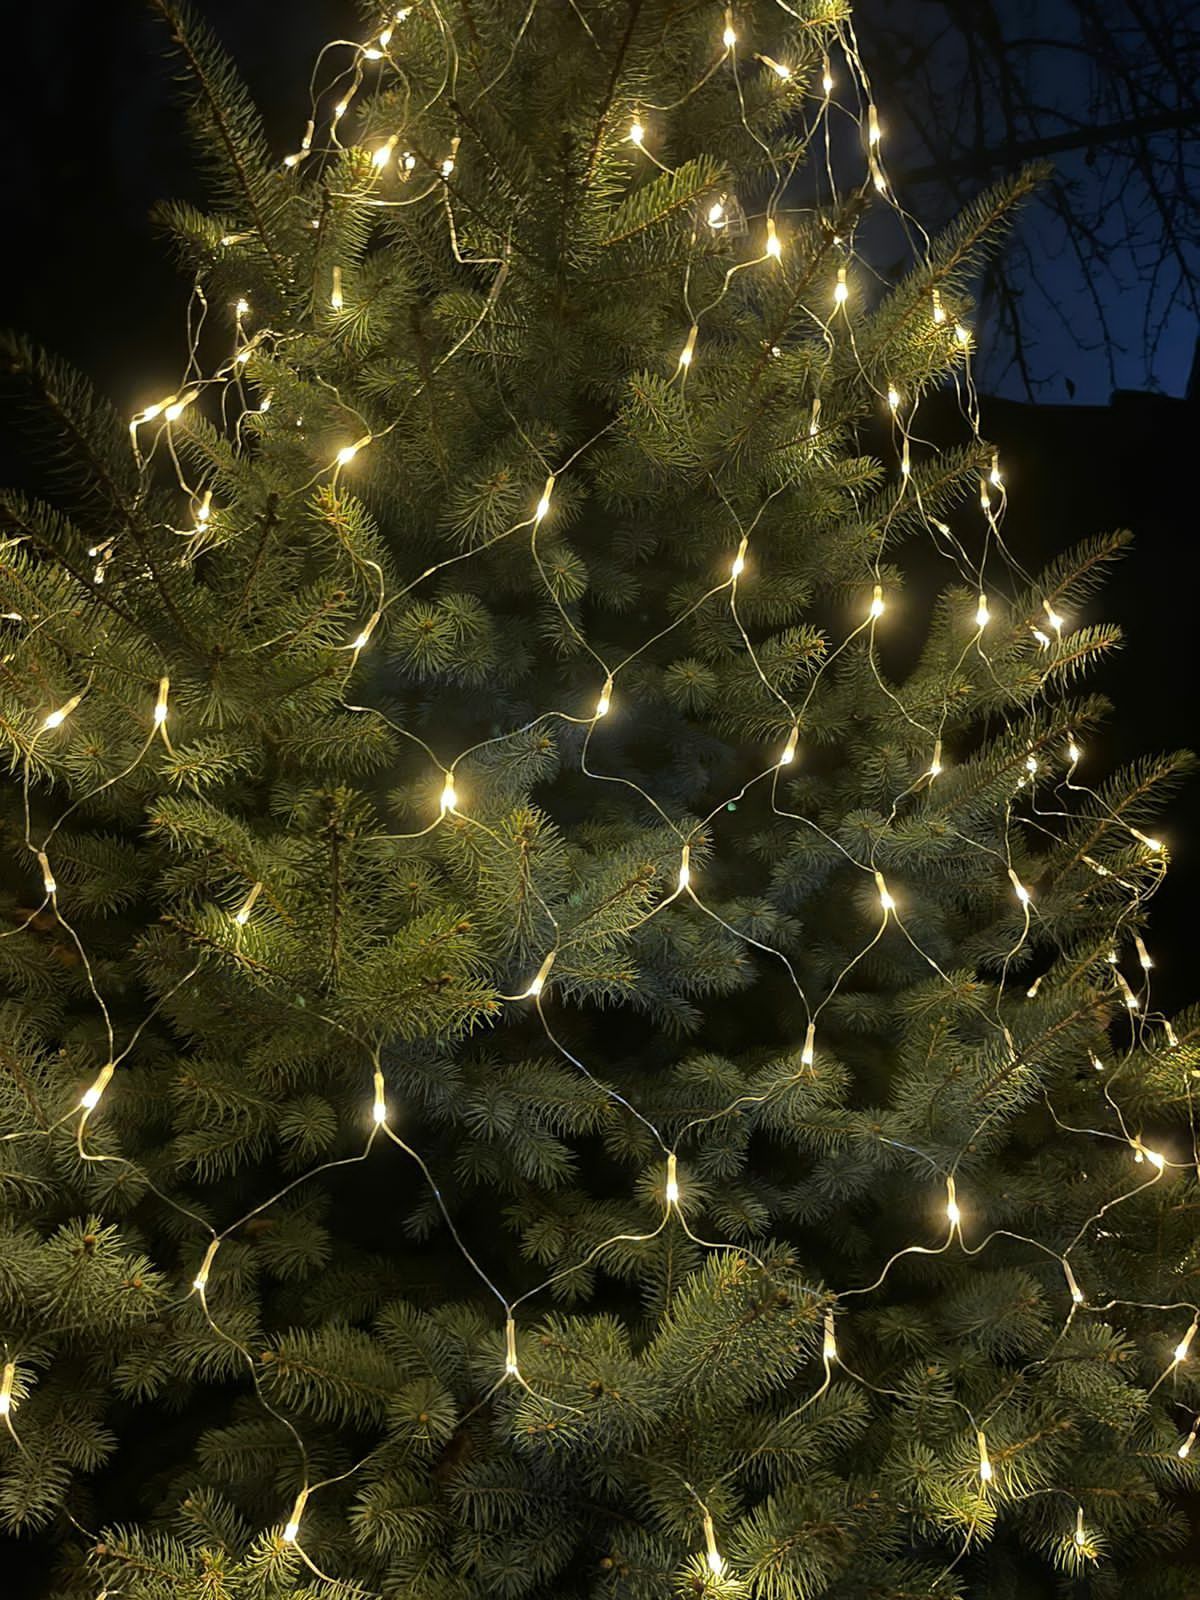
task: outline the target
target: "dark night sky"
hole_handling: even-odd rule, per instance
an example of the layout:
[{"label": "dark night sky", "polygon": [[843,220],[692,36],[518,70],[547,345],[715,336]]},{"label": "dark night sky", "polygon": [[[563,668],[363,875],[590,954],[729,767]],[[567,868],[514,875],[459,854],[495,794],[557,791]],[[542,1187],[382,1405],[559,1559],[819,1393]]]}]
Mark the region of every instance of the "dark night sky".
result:
[{"label": "dark night sky", "polygon": [[[60,0],[54,7],[10,7],[4,21],[6,57],[17,65],[0,104],[0,172],[11,226],[0,262],[3,320],[80,365],[127,412],[173,388],[182,362],[187,286],[147,217],[152,203],[165,196],[203,200],[162,49],[162,32],[141,0]],[[1192,459],[1198,406],[1152,396],[1110,407],[1105,389],[1084,383],[1078,394],[1092,405],[984,408],[984,428],[1002,445],[1012,495],[1009,536],[1032,565],[1085,534],[1112,526],[1132,526],[1139,542],[1118,583],[1090,609],[1090,618],[1117,616],[1129,633],[1129,645],[1106,687],[1117,698],[1118,714],[1102,755],[1122,758],[1180,744],[1200,747],[1200,696],[1196,688],[1192,586],[1200,580],[1195,550]],[[306,117],[310,66],[324,42],[361,33],[355,0],[200,0],[198,8],[233,55],[266,117],[269,138],[280,152],[294,147]],[[1160,944],[1175,947],[1162,972],[1167,992],[1177,1003],[1196,996],[1197,984],[1186,964],[1191,906],[1200,895],[1200,822],[1194,788],[1167,825],[1178,863],[1155,912]],[[1195,329],[1178,325],[1162,384],[1175,389],[1189,359]],[[0,449],[0,476],[12,476],[11,452]],[[869,55],[869,19],[859,13],[860,36]]]}]

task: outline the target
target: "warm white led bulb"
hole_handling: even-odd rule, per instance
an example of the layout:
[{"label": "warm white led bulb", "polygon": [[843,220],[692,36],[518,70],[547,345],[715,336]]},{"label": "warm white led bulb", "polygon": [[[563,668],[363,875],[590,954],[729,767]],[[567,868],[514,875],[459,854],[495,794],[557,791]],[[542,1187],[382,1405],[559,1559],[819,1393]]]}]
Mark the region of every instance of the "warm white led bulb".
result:
[{"label": "warm white led bulb", "polygon": [[792,69],[787,65],[764,55],[759,55],[758,59],[772,71],[779,80],[788,81],[792,75]]},{"label": "warm white led bulb", "polygon": [[794,725],[780,754],[778,765],[782,766],[790,764],[794,761],[798,743],[798,725]]},{"label": "warm white led bulb", "polygon": [[977,1439],[979,1451],[979,1477],[984,1484],[993,1480],[994,1474],[993,1468],[989,1457],[986,1439],[982,1430],[977,1430]]},{"label": "warm white led bulb", "polygon": [[645,130],[640,121],[635,117],[631,124],[628,138],[635,146],[640,148],[643,144],[645,136]]},{"label": "warm white led bulb", "polygon": [[748,543],[748,537],[742,537],[737,553],[731,566],[731,577],[736,580],[745,569],[745,556]]},{"label": "warm white led bulb", "polygon": [[836,1359],[838,1354],[836,1339],[834,1315],[833,1310],[827,1310],[824,1317],[823,1350],[822,1349],[823,1359],[828,1363]]},{"label": "warm white led bulb", "polygon": [[505,1338],[506,1342],[505,1371],[508,1376],[519,1376],[519,1371],[517,1349],[515,1320],[510,1314],[506,1320]]},{"label": "warm white led bulb", "polygon": [[868,108],[868,145],[873,148],[879,145],[881,138],[881,131],[876,107],[872,102]]},{"label": "warm white led bulb", "polygon": [[942,754],[942,741],[939,737],[935,742],[933,753],[927,775],[930,779],[934,779],[944,770],[941,758]]},{"label": "warm white led bulb", "polygon": [[680,864],[678,872],[677,887],[677,892],[681,892],[689,887],[691,879],[690,860],[690,846],[686,844],[682,847]]},{"label": "warm white led bulb", "polygon": [[776,225],[773,219],[768,218],[766,224],[766,232],[765,253],[774,259],[780,259],[782,254],[782,243],[779,238],[776,229]]},{"label": "warm white led bulb", "polygon": [[1186,1459],[1190,1453],[1200,1432],[1200,1425],[1194,1425],[1185,1440],[1179,1447],[1176,1453],[1181,1460]]},{"label": "warm white led bulb", "polygon": [[377,1125],[381,1125],[386,1122],[388,1113],[386,1099],[385,1083],[381,1070],[376,1068],[374,1075],[373,1090],[372,1121]]},{"label": "warm white led bulb", "polygon": [[1085,1297],[1075,1277],[1069,1261],[1064,1258],[1062,1264],[1072,1302],[1076,1305],[1084,1304]]},{"label": "warm white led bulb", "polygon": [[261,881],[254,884],[243,902],[234,915],[234,922],[240,926],[245,926],[249,919],[253,907],[262,891],[263,885]]},{"label": "warm white led bulb", "polygon": [[846,267],[839,267],[833,297],[836,305],[844,305],[849,298],[849,289],[846,279]]},{"label": "warm white led bulb", "polygon": [[330,306],[336,311],[341,311],[344,306],[342,275],[342,269],[338,264],[332,267],[332,283],[330,295]]},{"label": "warm white led bulb", "polygon": [[1183,1362],[1187,1357],[1198,1326],[1197,1321],[1194,1320],[1188,1329],[1180,1343],[1176,1346],[1173,1355],[1173,1362],[1177,1364]]},{"label": "warm white led bulb", "polygon": [[1074,1532],[1074,1541],[1077,1547],[1082,1549],[1087,1544],[1087,1536],[1084,1524],[1084,1515],[1082,1506],[1078,1506],[1076,1524]]},{"label": "warm white led bulb", "polygon": [[43,730],[51,730],[60,726],[77,706],[82,698],[82,693],[73,696],[60,707],[47,714],[43,721]]},{"label": "warm white led bulb", "polygon": [[302,1516],[309,1491],[305,1488],[301,1490],[297,1497],[288,1520],[285,1525],[282,1536],[284,1543],[294,1543],[298,1536]]},{"label": "warm white led bulb", "polygon": [[3,1372],[0,1376],[0,1416],[8,1417],[14,1404],[12,1395],[15,1378],[15,1363],[9,1362],[4,1365]]},{"label": "warm white led bulb", "polygon": [[955,337],[959,344],[964,347],[968,347],[971,341],[971,334],[969,329],[961,324],[956,324],[955,329]]},{"label": "warm white led bulb", "polygon": [[1060,632],[1064,625],[1064,618],[1054,609],[1049,600],[1043,600],[1043,609],[1051,628],[1056,632]]},{"label": "warm white led bulb", "polygon": [[540,995],[544,987],[548,974],[554,963],[557,952],[552,950],[547,954],[525,993],[524,998],[535,998]]},{"label": "warm white led bulb", "polygon": [[886,608],[881,585],[875,584],[869,610],[870,618],[876,619],[883,615]]},{"label": "warm white led bulb", "polygon": [[443,815],[453,811],[457,807],[458,797],[454,785],[452,772],[447,772],[440,800],[440,808]]},{"label": "warm white led bulb", "polygon": [[209,1278],[213,1262],[220,1244],[220,1239],[215,1236],[207,1248],[199,1269],[193,1281],[193,1289],[201,1293],[205,1291]]},{"label": "warm white led bulb", "polygon": [[673,1152],[669,1152],[667,1158],[667,1171],[665,1189],[665,1201],[668,1206],[674,1206],[678,1204],[680,1196],[677,1168],[677,1155]]},{"label": "warm white led bulb", "polygon": [[822,82],[822,87],[825,94],[829,95],[832,91],[834,87],[834,80],[828,58],[826,58],[823,65]]},{"label": "warm white led bulb", "polygon": [[895,909],[895,901],[888,888],[881,872],[877,868],[874,873],[880,904],[885,913],[889,913]]},{"label": "warm white led bulb", "polygon": [[721,1577],[725,1570],[725,1563],[716,1543],[715,1531],[710,1513],[706,1509],[703,1514],[703,1519],[706,1542],[706,1559],[709,1570],[716,1577]]},{"label": "warm white led bulb", "polygon": [[1032,899],[1029,892],[1019,879],[1014,868],[1008,867],[1008,874],[1018,901],[1023,905],[1028,905]]},{"label": "warm white led bulb", "polygon": [[169,678],[165,677],[160,678],[157,697],[153,714],[155,726],[161,726],[166,722],[169,712],[168,702],[169,684]]},{"label": "warm white led bulb", "polygon": [[596,705],[594,716],[600,718],[606,716],[611,707],[611,699],[613,684],[612,676],[610,674],[606,679]]},{"label": "warm white led bulb", "polygon": [[338,451],[336,458],[336,463],[340,468],[349,465],[355,458],[359,451],[359,447],[356,443],[344,447]]},{"label": "warm white led bulb", "polygon": [[801,1055],[801,1065],[809,1069],[813,1066],[815,1058],[815,1032],[816,1026],[815,1021],[810,1021],[807,1026],[805,1039]]},{"label": "warm white led bulb", "polygon": [[677,370],[689,368],[693,360],[698,332],[698,325],[693,323],[690,329],[684,346],[678,358]]},{"label": "warm white led bulb", "polygon": [[555,480],[553,473],[546,479],[542,494],[537,503],[534,514],[535,523],[540,523],[549,512]]},{"label": "warm white led bulb", "polygon": [[392,134],[386,142],[375,150],[372,156],[372,164],[378,169],[384,169],[391,160],[397,141],[397,136]]},{"label": "warm white led bulb", "polygon": [[57,886],[48,858],[44,850],[37,850],[36,856],[41,868],[44,892],[48,897],[55,894]]},{"label": "warm white led bulb", "polygon": [[115,1070],[115,1063],[109,1061],[101,1070],[91,1085],[82,1096],[79,1104],[81,1109],[90,1114],[97,1106]]},{"label": "warm white led bulb", "polygon": [[931,293],[933,322],[938,325],[944,324],[947,319],[947,314],[941,300],[940,288],[934,286]]},{"label": "warm white led bulb", "polygon": [[708,213],[708,222],[713,228],[717,228],[721,226],[725,217],[725,209],[723,204],[719,200],[710,206]]},{"label": "warm white led bulb", "polygon": [[976,626],[981,629],[985,628],[990,620],[990,612],[986,595],[980,592],[975,619]]}]

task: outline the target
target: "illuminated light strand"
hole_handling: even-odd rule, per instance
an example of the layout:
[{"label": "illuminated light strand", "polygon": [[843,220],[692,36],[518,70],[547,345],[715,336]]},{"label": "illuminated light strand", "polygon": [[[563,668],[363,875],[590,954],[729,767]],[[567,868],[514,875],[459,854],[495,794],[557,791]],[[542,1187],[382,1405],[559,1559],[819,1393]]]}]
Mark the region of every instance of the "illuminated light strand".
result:
[{"label": "illuminated light strand", "polygon": [[676,1153],[672,1151],[667,1154],[666,1177],[664,1196],[668,1208],[678,1207],[680,1194]]},{"label": "illuminated light strand", "polygon": [[387,1122],[388,1110],[386,1100],[386,1086],[382,1071],[378,1066],[374,1069],[373,1088],[372,1120],[377,1127]]},{"label": "illuminated light strand", "polygon": [[799,739],[799,724],[794,724],[778,759],[778,766],[784,766],[792,764],[795,758]]},{"label": "illuminated light strand", "polygon": [[835,305],[844,307],[849,297],[849,287],[847,281],[847,270],[845,266],[840,266],[837,271],[837,276],[833,293]]},{"label": "illuminated light strand", "polygon": [[745,558],[748,545],[748,536],[743,536],[734,559],[731,565],[731,579],[735,581],[740,577],[745,568]]},{"label": "illuminated light strand", "polygon": [[256,881],[253,885],[234,915],[234,922],[238,925],[244,927],[248,921],[253,908],[263,889],[262,881]]},{"label": "illuminated light strand", "polygon": [[830,95],[834,87],[834,80],[829,58],[827,54],[823,59],[822,76],[821,82],[823,91],[826,96]]},{"label": "illuminated light strand", "polygon": [[371,443],[371,436],[367,435],[354,442],[343,447],[337,452],[334,464],[335,470],[345,467],[352,463],[363,448]]},{"label": "illuminated light strand", "polygon": [[458,803],[458,796],[455,788],[452,769],[446,773],[443,787],[440,798],[440,811],[443,816],[456,810]]},{"label": "illuminated light strand", "polygon": [[[398,135],[392,134],[385,143],[374,151],[371,158],[373,166],[377,169],[386,168],[391,162],[398,140]],[[450,170],[454,170],[452,161]]]},{"label": "illuminated light strand", "polygon": [[981,630],[987,627],[991,619],[987,596],[981,591],[978,598],[978,603],[975,615],[976,626]]},{"label": "illuminated light strand", "polygon": [[594,713],[595,718],[602,718],[607,715],[611,707],[611,702],[613,686],[613,678],[610,673],[606,678],[602,689],[597,701]]},{"label": "illuminated light strand", "polygon": [[360,651],[368,644],[375,629],[381,619],[382,611],[377,608],[368,618],[363,627],[352,642],[350,648],[355,651]]},{"label": "illuminated light strand", "polygon": [[947,1189],[946,1214],[950,1225],[952,1239],[957,1232],[961,1236],[962,1213],[957,1198],[956,1182],[953,1175],[947,1175],[946,1182]]},{"label": "illuminated light strand", "polygon": [[724,28],[722,36],[722,44],[726,50],[732,50],[737,42],[737,34],[733,24],[731,9],[726,8],[724,12]]},{"label": "illuminated light strand", "polygon": [[874,876],[880,904],[886,916],[895,909],[895,901],[889,890],[881,871],[874,869]]},{"label": "illuminated light strand", "polygon": [[1164,848],[1163,842],[1156,838],[1147,836],[1135,827],[1130,827],[1129,831],[1144,847],[1154,853],[1161,852]]},{"label": "illuminated light strand", "polygon": [[677,363],[677,373],[688,369],[693,362],[698,333],[698,324],[693,322],[690,328],[684,345],[679,355]]},{"label": "illuminated light strand", "polygon": [[776,225],[773,218],[768,217],[766,223],[765,254],[778,261],[782,256],[782,243],[776,231]]},{"label": "illuminated light strand", "polygon": [[882,586],[878,583],[874,585],[872,600],[869,607],[869,615],[871,619],[877,619],[883,615],[886,609]]}]

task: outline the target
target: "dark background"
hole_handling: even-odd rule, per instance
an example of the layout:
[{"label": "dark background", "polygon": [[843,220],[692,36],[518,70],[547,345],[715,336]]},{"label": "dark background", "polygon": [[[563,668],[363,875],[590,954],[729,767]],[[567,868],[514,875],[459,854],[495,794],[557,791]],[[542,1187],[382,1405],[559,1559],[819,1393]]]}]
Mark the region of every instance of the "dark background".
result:
[{"label": "dark background", "polygon": [[[126,414],[172,390],[182,365],[188,282],[175,270],[148,217],[151,205],[164,196],[203,200],[158,27],[137,0],[61,0],[53,6],[11,5],[0,16],[10,80],[0,101],[0,176],[8,225],[0,262],[0,320],[79,365]],[[1191,398],[1129,393],[1094,397],[1106,403],[1032,406],[1008,399],[984,400],[983,429],[1000,447],[1011,499],[1006,534],[1019,559],[1032,568],[1089,532],[1124,526],[1135,531],[1135,550],[1082,620],[1116,619],[1126,631],[1128,644],[1101,684],[1117,706],[1107,735],[1090,741],[1083,781],[1097,782],[1112,762],[1182,745],[1200,749],[1200,675],[1197,671],[1200,591],[1196,508],[1200,498],[1200,395],[1193,375]],[[309,72],[318,49],[332,37],[359,35],[356,7],[348,0],[199,0],[199,8],[236,60],[265,117],[269,137],[280,154],[295,147],[307,113]],[[1171,845],[1173,868],[1154,906],[1152,935],[1157,1001],[1169,1010],[1197,999],[1200,983],[1192,958],[1200,893],[1200,784],[1191,784],[1160,829]],[[42,1589],[25,1563],[39,1559],[27,1543],[0,1560],[0,1593],[17,1597]],[[0,480],[24,476],[19,444],[6,425],[0,435]],[[1174,349],[1174,369],[1187,371],[1191,353]],[[877,84],[880,105],[887,105],[887,84]]]}]

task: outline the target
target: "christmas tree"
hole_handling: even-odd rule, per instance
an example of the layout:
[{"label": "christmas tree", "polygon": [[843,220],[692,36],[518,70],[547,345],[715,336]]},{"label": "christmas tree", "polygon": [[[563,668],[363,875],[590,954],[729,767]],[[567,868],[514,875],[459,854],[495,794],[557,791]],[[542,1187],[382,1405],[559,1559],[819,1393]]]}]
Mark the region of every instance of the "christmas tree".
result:
[{"label": "christmas tree", "polygon": [[[1088,603],[1126,538],[1111,532],[1035,575],[1008,558],[1002,466],[977,431],[970,284],[1037,174],[1018,174],[931,242],[903,211],[843,0],[739,3],[413,4],[321,58],[310,124],[294,151],[273,153],[227,59],[179,0],[153,0],[181,66],[215,207],[162,212],[195,283],[187,364],[176,390],[123,417],[49,357],[10,340],[7,385],[44,457],[45,498],[2,494],[4,846],[0,1517],[8,1532],[51,1542],[60,1600],[556,1597],[1012,1597],[1194,1594],[1182,1554],[1197,1424],[1194,1081],[1200,1020],[1154,1010],[1145,916],[1168,855],[1152,819],[1188,763],[1174,755],[1107,776],[1090,769],[1086,740],[1105,710],[1086,680],[1117,639]],[[922,436],[921,401],[951,384],[963,400],[961,442],[937,451]],[[903,235],[908,265],[883,276],[877,253]]]}]

